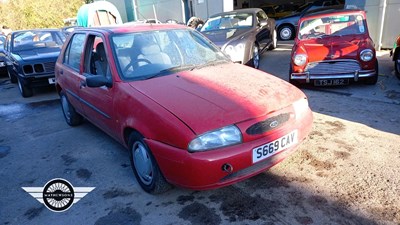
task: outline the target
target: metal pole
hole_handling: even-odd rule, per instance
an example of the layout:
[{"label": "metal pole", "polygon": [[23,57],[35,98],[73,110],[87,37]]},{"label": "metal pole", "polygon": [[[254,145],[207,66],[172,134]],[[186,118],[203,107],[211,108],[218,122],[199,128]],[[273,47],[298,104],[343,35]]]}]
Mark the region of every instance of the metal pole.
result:
[{"label": "metal pole", "polygon": [[135,22],[138,18],[137,13],[137,5],[136,0],[132,0],[133,12],[134,12],[133,19]]},{"label": "metal pole", "polygon": [[382,44],[383,32],[384,26],[384,22],[386,11],[387,4],[387,0],[383,0],[383,6],[382,4],[382,0],[380,1],[380,5],[382,5],[380,25],[379,26],[379,31],[378,46],[377,51],[381,50]]}]

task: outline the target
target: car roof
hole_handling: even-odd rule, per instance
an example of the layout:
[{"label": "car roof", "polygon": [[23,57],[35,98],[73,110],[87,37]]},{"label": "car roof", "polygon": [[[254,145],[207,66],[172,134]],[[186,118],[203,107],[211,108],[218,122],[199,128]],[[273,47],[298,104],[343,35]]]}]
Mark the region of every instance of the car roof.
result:
[{"label": "car roof", "polygon": [[339,10],[332,8],[328,8],[330,9],[325,9],[327,10],[313,12],[309,14],[304,15],[301,19],[302,20],[313,18],[316,18],[329,15],[334,15],[353,14],[365,14],[365,11],[358,9],[345,9]]},{"label": "car roof", "polygon": [[32,29],[20,30],[16,30],[11,33],[29,32],[30,31],[35,32],[40,31],[38,32],[45,31],[56,31],[60,32],[60,29],[52,28],[43,28],[39,29]]},{"label": "car roof", "polygon": [[246,8],[244,9],[239,9],[227,12],[224,12],[212,15],[211,17],[215,17],[218,16],[234,14],[239,13],[255,13],[263,9],[259,8]]},{"label": "car roof", "polygon": [[144,23],[142,24],[123,24],[110,26],[90,27],[84,27],[74,30],[73,33],[78,32],[86,32],[95,31],[103,33],[129,33],[135,32],[154,31],[159,30],[180,29],[192,29],[188,27],[183,25],[177,24],[160,24],[148,23]]}]

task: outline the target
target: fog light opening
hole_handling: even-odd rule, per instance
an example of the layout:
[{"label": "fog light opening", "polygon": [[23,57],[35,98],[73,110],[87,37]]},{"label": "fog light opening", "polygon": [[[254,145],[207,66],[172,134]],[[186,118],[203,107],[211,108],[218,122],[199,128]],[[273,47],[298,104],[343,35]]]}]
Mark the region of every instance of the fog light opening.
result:
[{"label": "fog light opening", "polygon": [[233,172],[233,166],[231,164],[227,163],[226,162],[223,166],[222,164],[222,169],[224,172],[231,173]]}]

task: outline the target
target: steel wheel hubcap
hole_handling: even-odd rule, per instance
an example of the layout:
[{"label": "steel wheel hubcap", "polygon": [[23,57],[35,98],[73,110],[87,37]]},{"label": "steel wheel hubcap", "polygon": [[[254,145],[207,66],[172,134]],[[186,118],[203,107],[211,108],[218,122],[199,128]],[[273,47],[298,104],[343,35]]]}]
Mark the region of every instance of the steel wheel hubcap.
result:
[{"label": "steel wheel hubcap", "polygon": [[153,171],[152,169],[153,167],[151,159],[147,151],[145,146],[141,143],[139,142],[135,142],[132,148],[133,153],[132,155],[134,164],[136,171],[139,176],[140,180],[146,185],[150,185],[153,179]]},{"label": "steel wheel hubcap", "polygon": [[253,63],[255,68],[258,68],[259,62],[259,54],[258,47],[256,46],[254,46],[253,55]]},{"label": "steel wheel hubcap", "polygon": [[285,28],[283,29],[282,29],[281,33],[281,37],[284,39],[288,39],[291,35],[291,30],[289,28]]},{"label": "steel wheel hubcap", "polygon": [[66,118],[69,122],[70,121],[71,115],[70,111],[69,104],[65,96],[63,95],[61,99],[62,103],[62,107]]}]

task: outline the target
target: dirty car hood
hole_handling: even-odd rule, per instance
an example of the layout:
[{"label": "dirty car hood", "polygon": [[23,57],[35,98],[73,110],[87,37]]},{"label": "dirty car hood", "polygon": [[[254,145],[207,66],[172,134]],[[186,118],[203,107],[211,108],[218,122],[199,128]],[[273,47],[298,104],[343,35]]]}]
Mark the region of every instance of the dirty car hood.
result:
[{"label": "dirty car hood", "polygon": [[205,31],[201,33],[206,36],[208,38],[214,43],[218,46],[221,47],[226,43],[230,41],[235,40],[240,37],[251,31],[252,28],[240,28],[236,29],[229,29],[219,30]]},{"label": "dirty car hood", "polygon": [[191,71],[187,71],[172,75],[141,81],[131,82],[130,85],[162,106],[181,120],[196,133],[200,134],[215,129],[247,120],[259,117],[273,111],[286,107],[298,99],[304,97],[304,94],[298,89],[286,82],[273,76],[245,66],[231,63],[225,63]]}]

